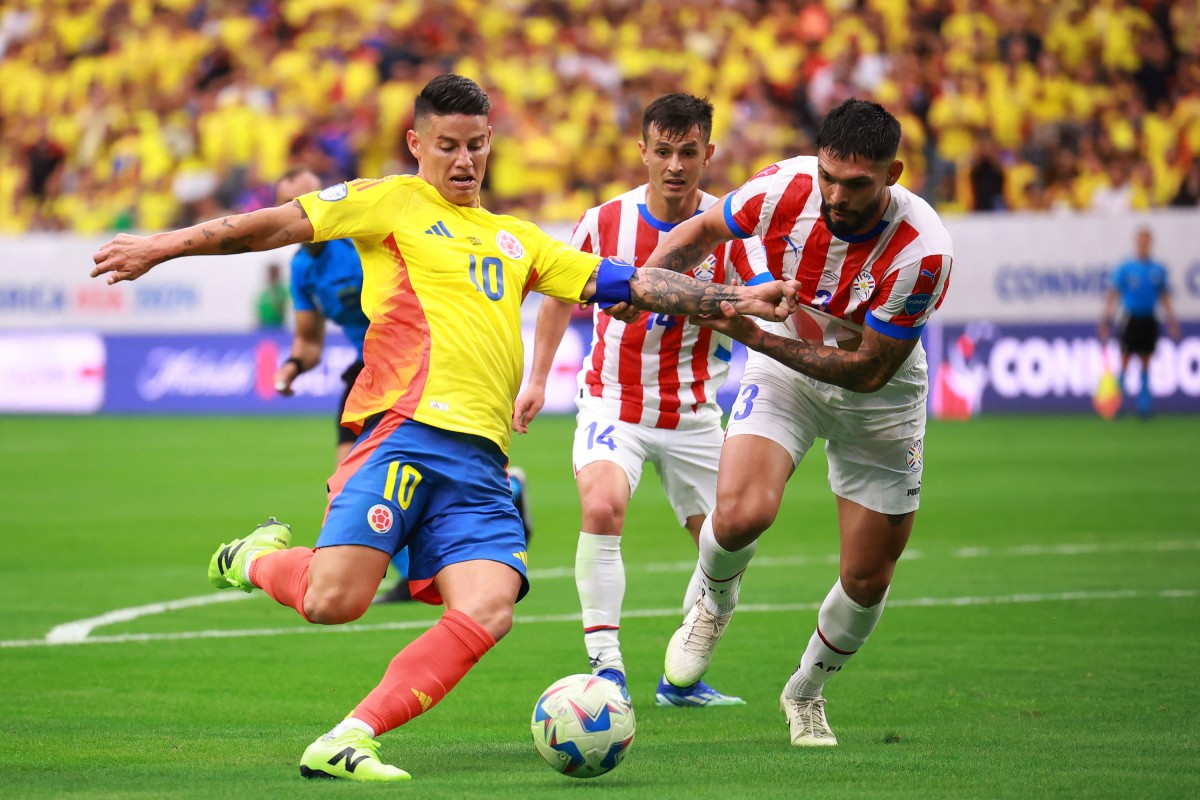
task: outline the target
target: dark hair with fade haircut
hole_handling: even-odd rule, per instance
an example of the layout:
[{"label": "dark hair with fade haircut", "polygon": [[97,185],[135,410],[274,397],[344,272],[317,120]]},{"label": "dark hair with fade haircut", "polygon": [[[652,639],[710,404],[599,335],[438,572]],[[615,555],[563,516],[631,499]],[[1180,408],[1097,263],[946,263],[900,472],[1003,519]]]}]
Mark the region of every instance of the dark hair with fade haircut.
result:
[{"label": "dark hair with fade haircut", "polygon": [[466,77],[454,74],[443,74],[432,79],[426,84],[417,97],[414,104],[414,120],[420,120],[431,115],[443,116],[457,114],[473,116],[485,116],[489,113],[491,105],[488,95],[477,83]]},{"label": "dark hair with fade haircut", "polygon": [[711,136],[714,110],[712,103],[707,99],[681,93],[671,93],[656,98],[644,111],[642,125],[643,140],[648,140],[650,125],[655,124],[660,132],[670,138],[675,139],[685,136],[693,127],[698,126],[702,140],[708,142]]},{"label": "dark hair with fade haircut", "polygon": [[901,129],[898,120],[880,104],[851,98],[843,102],[828,113],[821,125],[816,140],[817,152],[825,148],[833,157],[848,159],[856,156],[865,158],[872,162],[894,159],[898,151]]}]

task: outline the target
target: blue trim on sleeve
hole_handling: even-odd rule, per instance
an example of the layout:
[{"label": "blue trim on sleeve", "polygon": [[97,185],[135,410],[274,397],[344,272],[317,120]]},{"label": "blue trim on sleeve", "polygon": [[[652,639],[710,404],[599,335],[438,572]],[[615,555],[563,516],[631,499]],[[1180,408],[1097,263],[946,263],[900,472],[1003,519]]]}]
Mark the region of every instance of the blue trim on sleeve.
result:
[{"label": "blue trim on sleeve", "polygon": [[749,232],[744,231],[736,221],[731,209],[733,192],[726,196],[723,204],[724,218],[730,232],[739,238],[744,239],[748,238],[753,235],[753,231]]},{"label": "blue trim on sleeve", "polygon": [[760,273],[749,280],[746,284],[748,286],[752,286],[774,281],[774,277],[769,273]]},{"label": "blue trim on sleeve", "polygon": [[868,311],[865,320],[866,326],[880,333],[899,340],[910,340],[919,338],[924,326],[911,327],[898,325],[893,323],[880,320]]},{"label": "blue trim on sleeve", "polygon": [[606,308],[621,302],[628,303],[630,299],[630,287],[629,282],[635,272],[635,267],[617,259],[609,258],[603,258],[598,265],[596,290],[590,300],[602,308]]}]

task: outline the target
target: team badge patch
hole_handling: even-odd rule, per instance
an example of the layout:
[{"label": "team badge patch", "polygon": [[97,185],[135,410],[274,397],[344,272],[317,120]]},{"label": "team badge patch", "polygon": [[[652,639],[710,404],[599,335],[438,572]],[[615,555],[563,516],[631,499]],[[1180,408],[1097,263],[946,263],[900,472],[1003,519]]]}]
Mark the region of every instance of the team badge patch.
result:
[{"label": "team badge patch", "polygon": [[340,183],[328,187],[320,191],[317,195],[319,199],[329,202],[336,202],[348,196],[348,188],[346,183]]},{"label": "team badge patch", "polygon": [[923,464],[923,440],[917,440],[910,445],[906,453],[906,464],[909,471],[913,473],[921,472]]},{"label": "team badge patch", "polygon": [[382,504],[376,504],[369,509],[367,515],[368,522],[371,528],[376,532],[382,534],[387,533],[392,528],[394,520],[393,514],[390,508]]},{"label": "team badge patch", "polygon": [[507,231],[502,230],[497,234],[496,241],[497,245],[504,254],[513,259],[518,259],[522,258],[525,252],[522,244],[518,238]]},{"label": "team badge patch", "polygon": [[863,271],[855,278],[852,284],[852,288],[853,292],[860,302],[865,302],[871,297],[875,290],[876,284],[874,277],[867,271]]},{"label": "team badge patch", "polygon": [[711,282],[714,277],[717,260],[715,255],[710,254],[707,259],[695,268],[692,273],[693,277],[697,280],[704,282]]}]

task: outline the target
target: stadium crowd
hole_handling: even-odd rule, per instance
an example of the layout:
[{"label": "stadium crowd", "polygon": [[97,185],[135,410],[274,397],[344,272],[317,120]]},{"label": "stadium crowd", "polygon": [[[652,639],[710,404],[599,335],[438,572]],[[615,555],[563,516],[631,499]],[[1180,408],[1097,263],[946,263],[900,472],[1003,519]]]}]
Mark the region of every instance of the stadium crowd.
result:
[{"label": "stadium crowd", "polygon": [[290,166],[306,165],[330,183],[350,176],[410,173],[416,166],[403,144],[415,94],[431,76],[451,70],[477,78],[490,94],[498,134],[483,197],[486,207],[547,222],[574,222],[585,209],[642,181],[644,172],[635,147],[642,106],[661,93],[679,91],[709,96],[720,110],[712,133],[717,149],[707,188],[721,194],[774,160],[812,150],[813,133],[826,112],[848,96],[877,99],[901,119],[903,184],[933,202],[940,212],[1034,210],[1111,212],[1200,203],[1200,3],[1159,0],[434,0],[400,3],[360,0],[9,0],[0,20],[0,232],[158,230],[272,203],[272,182]]}]

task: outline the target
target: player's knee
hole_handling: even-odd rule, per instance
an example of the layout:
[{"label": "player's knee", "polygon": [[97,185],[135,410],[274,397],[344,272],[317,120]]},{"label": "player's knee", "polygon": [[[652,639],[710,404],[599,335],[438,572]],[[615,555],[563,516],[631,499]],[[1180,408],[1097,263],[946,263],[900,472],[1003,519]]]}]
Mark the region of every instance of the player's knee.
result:
[{"label": "player's knee", "polygon": [[727,500],[723,498],[719,505],[719,513],[714,519],[716,537],[719,542],[726,541],[739,543],[744,546],[755,540],[774,523],[778,506],[744,497],[736,497]]},{"label": "player's knee", "polygon": [[497,605],[472,611],[468,615],[498,642],[511,630],[513,623],[513,607],[509,605]]},{"label": "player's knee", "polygon": [[304,606],[305,616],[311,623],[328,625],[339,624],[353,621],[361,617],[370,605],[370,598],[363,600],[339,591],[320,590],[310,587],[304,598]]},{"label": "player's knee", "polygon": [[604,535],[619,535],[622,529],[625,516],[626,504],[617,497],[611,494],[593,493],[586,498],[582,505],[582,526],[584,531],[595,534]]},{"label": "player's knee", "polygon": [[843,590],[855,603],[863,607],[871,607],[877,605],[884,597],[889,585],[889,575],[879,574],[851,574],[843,573],[840,577]]}]

